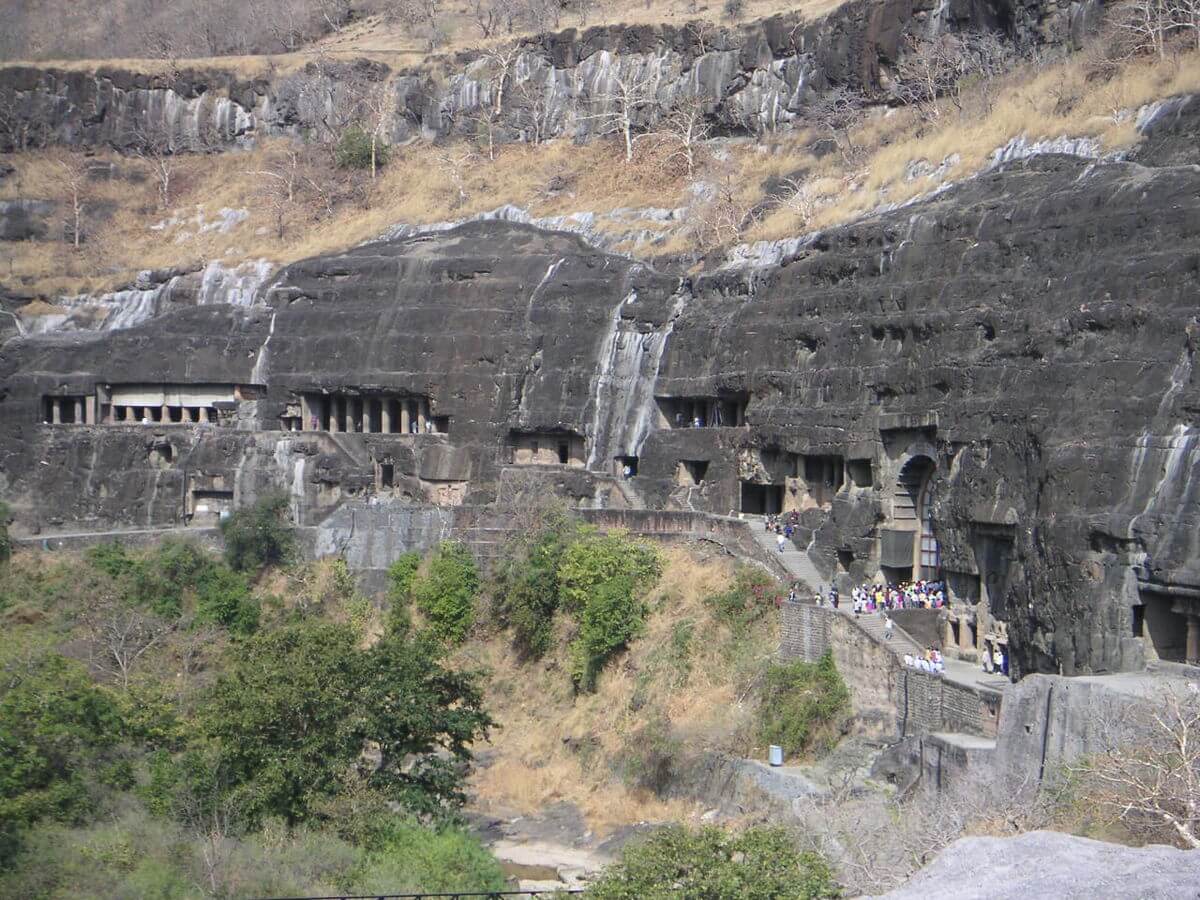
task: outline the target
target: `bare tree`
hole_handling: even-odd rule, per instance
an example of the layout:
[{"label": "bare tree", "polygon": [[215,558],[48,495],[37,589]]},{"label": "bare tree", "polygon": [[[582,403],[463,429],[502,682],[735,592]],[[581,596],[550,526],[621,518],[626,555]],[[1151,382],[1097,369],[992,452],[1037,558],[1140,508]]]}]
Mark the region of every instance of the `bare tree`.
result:
[{"label": "bare tree", "polygon": [[702,147],[711,134],[711,126],[708,119],[704,101],[697,97],[688,97],[676,104],[666,116],[654,134],[669,147],[668,160],[678,159],[682,162],[688,179],[694,177]]},{"label": "bare tree", "polygon": [[1134,829],[1152,838],[1168,837],[1190,849],[1200,849],[1200,695],[1193,684],[1183,688],[1166,686],[1161,694],[1142,703],[1126,705],[1117,711],[1101,708],[1093,718],[1105,738],[1106,748],[1073,768],[1082,777],[1085,797]]},{"label": "bare tree", "polygon": [[634,154],[634,134],[640,126],[642,111],[654,102],[660,75],[654,66],[649,66],[645,70],[632,72],[626,75],[614,74],[610,75],[610,83],[591,98],[592,112],[582,118],[597,122],[595,133],[602,136],[616,134],[620,136],[624,145],[625,162],[632,162]]},{"label": "bare tree", "polygon": [[1172,0],[1171,7],[1171,22],[1174,29],[1184,33],[1191,31],[1191,39],[1196,50],[1200,52],[1200,0]]},{"label": "bare tree", "polygon": [[925,120],[932,121],[941,117],[938,99],[946,96],[961,111],[961,94],[969,76],[992,77],[1002,69],[1007,59],[1008,49],[994,34],[964,32],[953,34],[948,33],[929,39],[908,35],[907,48],[896,67],[895,93],[904,104],[914,107]]},{"label": "bare tree", "polygon": [[370,89],[364,93],[362,100],[370,141],[370,172],[372,180],[376,178],[385,142],[386,132],[394,106],[394,95],[385,80],[374,83]]},{"label": "bare tree", "polygon": [[552,106],[546,89],[536,79],[530,78],[516,82],[515,93],[524,112],[522,118],[524,123],[526,134],[533,144],[537,145],[547,138],[551,125]]},{"label": "bare tree", "polygon": [[297,188],[302,182],[298,151],[294,148],[287,151],[284,156],[271,160],[266,168],[248,171],[244,173],[260,179],[256,194],[270,213],[278,239],[282,240],[285,235],[287,221],[295,205]]},{"label": "bare tree", "polygon": [[173,625],[126,602],[109,591],[100,587],[90,595],[83,617],[92,638],[93,652],[90,661],[95,668],[119,681],[127,689],[133,668],[140,658],[173,629]]},{"label": "bare tree", "polygon": [[708,196],[694,206],[690,218],[690,235],[701,252],[709,252],[733,243],[740,238],[748,223],[750,206],[739,197],[740,183],[737,172],[730,168],[726,168],[715,183],[708,183]]},{"label": "bare tree", "polygon": [[806,118],[812,122],[818,129],[827,133],[833,140],[844,161],[850,162],[856,153],[851,134],[851,130],[861,119],[866,99],[862,91],[840,85],[820,93],[805,109]]},{"label": "bare tree", "polygon": [[70,234],[74,250],[79,251],[82,242],[84,223],[89,197],[89,185],[85,157],[65,153],[56,160],[55,166],[64,200],[69,209],[70,217],[64,230]]},{"label": "bare tree", "polygon": [[477,159],[477,155],[470,148],[456,152],[452,152],[448,149],[440,153],[436,157],[440,168],[450,179],[456,191],[456,196],[452,203],[450,208],[457,208],[463,205],[469,198],[469,193],[466,186],[466,174],[471,163]]},{"label": "bare tree", "polygon": [[1173,0],[1134,0],[1117,8],[1114,14],[1113,25],[1117,32],[1124,37],[1128,55],[1151,53],[1161,58],[1165,58],[1167,37],[1173,26]]},{"label": "bare tree", "polygon": [[144,125],[135,128],[133,152],[136,156],[148,165],[154,178],[160,209],[166,209],[170,206],[172,185],[178,162],[169,129],[164,125]]},{"label": "bare tree", "polygon": [[446,35],[442,25],[442,13],[441,0],[396,0],[391,11],[391,16],[405,24],[425,30],[428,51],[433,50],[445,41]]}]

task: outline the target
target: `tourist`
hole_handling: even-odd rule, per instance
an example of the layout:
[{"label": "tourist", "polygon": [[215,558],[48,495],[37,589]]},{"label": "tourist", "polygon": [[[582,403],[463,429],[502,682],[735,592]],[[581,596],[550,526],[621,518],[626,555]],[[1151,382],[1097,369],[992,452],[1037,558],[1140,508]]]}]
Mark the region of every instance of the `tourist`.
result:
[{"label": "tourist", "polygon": [[796,602],[796,591],[793,586],[789,591],[787,598],[788,602],[792,603]]},{"label": "tourist", "polygon": [[785,550],[786,540],[785,536],[780,533],[777,536],[777,540],[778,552],[782,554]]}]

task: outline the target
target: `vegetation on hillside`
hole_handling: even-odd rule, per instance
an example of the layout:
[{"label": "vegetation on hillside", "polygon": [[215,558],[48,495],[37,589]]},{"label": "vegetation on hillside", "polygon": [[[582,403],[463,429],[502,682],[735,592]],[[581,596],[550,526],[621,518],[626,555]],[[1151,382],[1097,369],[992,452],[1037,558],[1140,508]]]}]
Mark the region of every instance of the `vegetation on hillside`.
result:
[{"label": "vegetation on hillside", "polygon": [[606,870],[586,894],[595,900],[668,900],[672,898],[704,898],[708,900],[817,900],[841,896],[829,867],[816,853],[797,851],[794,839],[784,830],[775,828],[751,828],[736,836],[710,826],[694,830],[676,826],[658,830],[645,841],[627,847],[618,862]]},{"label": "vegetation on hillside", "polygon": [[[595,212],[599,228],[613,235],[616,249],[647,257],[679,257],[688,265],[740,242],[787,238],[838,225],[931,192],[983,170],[1011,139],[1092,138],[1099,153],[1125,150],[1137,144],[1136,110],[1168,95],[1200,90],[1200,50],[1184,28],[1160,42],[1131,41],[1123,17],[1139,5],[1131,0],[1112,8],[1105,28],[1077,53],[1017,58],[1000,43],[977,35],[914,42],[905,64],[890,74],[889,90],[872,96],[840,88],[814,100],[794,127],[737,138],[714,138],[706,121],[683,127],[695,112],[681,107],[656,126],[631,136],[631,160],[620,134],[579,147],[564,139],[495,146],[483,132],[474,138],[388,147],[381,134],[378,83],[343,84],[350,97],[343,119],[298,139],[263,139],[248,153],[164,156],[152,146],[131,158],[101,152],[89,157],[64,151],[12,154],[15,173],[0,182],[0,196],[58,199],[63,210],[80,209],[80,225],[8,247],[10,280],[38,298],[25,314],[52,313],[57,295],[127,286],[144,269],[219,258],[227,264],[262,258],[284,263],[373,238],[395,224],[443,223],[515,203],[537,217]],[[650,208],[686,208],[687,214],[669,222],[605,213]],[[85,176],[108,162],[116,166],[108,180]],[[320,56],[303,59],[321,69],[337,60]]]},{"label": "vegetation on hillside", "polygon": [[[170,540],[147,552],[103,544],[80,556],[18,555],[0,573],[0,604],[7,638],[0,653],[0,896],[235,896],[346,891],[494,889],[505,883],[496,862],[456,824],[472,749],[495,724],[483,704],[481,673],[447,663],[445,645],[431,629],[380,631],[369,626],[380,612],[356,592],[343,563],[270,569],[251,577],[193,544]],[[262,527],[249,528],[251,550],[231,548],[230,558],[242,564],[287,541],[268,502],[243,518]]]}]

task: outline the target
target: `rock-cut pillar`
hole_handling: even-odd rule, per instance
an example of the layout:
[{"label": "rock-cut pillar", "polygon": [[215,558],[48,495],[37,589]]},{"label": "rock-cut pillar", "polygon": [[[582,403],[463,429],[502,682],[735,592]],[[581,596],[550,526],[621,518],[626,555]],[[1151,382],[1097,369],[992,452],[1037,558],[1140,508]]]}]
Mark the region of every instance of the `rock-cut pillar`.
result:
[{"label": "rock-cut pillar", "polygon": [[1186,645],[1186,662],[1191,665],[1200,665],[1200,615],[1187,615]]}]

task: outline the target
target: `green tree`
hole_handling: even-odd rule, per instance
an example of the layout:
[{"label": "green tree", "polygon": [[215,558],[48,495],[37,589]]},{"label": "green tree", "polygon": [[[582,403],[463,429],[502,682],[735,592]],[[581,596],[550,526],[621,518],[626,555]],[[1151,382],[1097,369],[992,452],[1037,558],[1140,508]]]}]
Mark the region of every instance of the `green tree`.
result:
[{"label": "green tree", "polygon": [[427,575],[412,582],[411,595],[418,608],[428,617],[431,630],[442,640],[456,644],[465,639],[475,618],[475,603],[480,587],[480,578],[474,560],[465,546],[456,542],[445,542],[440,545],[430,560]]},{"label": "green tree", "polygon": [[340,168],[371,170],[385,166],[390,158],[391,147],[358,126],[351,126],[342,135],[335,148],[335,159]]},{"label": "green tree", "polygon": [[420,554],[416,552],[407,552],[398,557],[387,570],[389,586],[388,596],[390,603],[390,609],[388,621],[388,631],[396,633],[407,633],[411,625],[411,617],[409,611],[412,587],[416,579],[421,560]]},{"label": "green tree", "polygon": [[12,551],[12,542],[8,530],[8,526],[10,515],[9,507],[4,502],[0,501],[0,565],[2,565],[10,559]]},{"label": "green tree", "polygon": [[198,622],[209,622],[225,626],[232,634],[247,635],[254,633],[258,628],[260,612],[259,604],[252,594],[247,576],[222,564],[212,566],[198,583],[196,594],[196,618]]},{"label": "green tree", "polygon": [[276,814],[292,825],[307,818],[318,801],[338,793],[342,773],[358,763],[368,743],[377,750],[381,761],[367,776],[368,785],[412,811],[427,815],[440,814],[463,803],[461,765],[471,759],[470,746],[494,724],[483,708],[478,674],[446,670],[434,641],[394,635],[363,651],[352,627],[308,620],[251,638],[237,656],[230,672],[219,680],[199,713],[204,732],[217,745],[220,763],[231,785],[243,795],[243,805],[251,819]]},{"label": "green tree", "polygon": [[617,862],[606,868],[585,894],[592,900],[814,900],[837,897],[839,893],[827,863],[816,854],[798,851],[786,831],[776,828],[752,828],[736,836],[710,826],[693,831],[675,824],[654,832],[647,840],[627,846]]},{"label": "green tree", "polygon": [[564,554],[577,536],[577,524],[565,515],[551,515],[548,523],[528,539],[520,537],[515,541],[497,567],[495,578],[496,610],[501,624],[512,629],[514,642],[519,653],[526,658],[539,658],[548,650],[552,636],[554,616],[558,608],[560,587],[558,571]]},{"label": "green tree", "polygon": [[830,653],[826,652],[816,664],[799,661],[781,665],[773,665],[766,671],[766,681],[760,708],[760,736],[765,743],[780,745],[788,755],[829,749],[837,740],[844,715],[849,706],[849,691],[834,663]]},{"label": "green tree", "polygon": [[121,740],[122,722],[117,702],[108,692],[93,685],[82,666],[59,655],[49,655],[35,662],[29,669],[8,675],[0,700],[0,860],[15,850],[20,828],[46,817],[72,822],[90,807],[92,796],[90,780],[102,766],[104,753]]},{"label": "green tree", "polygon": [[277,565],[291,558],[294,548],[294,538],[287,521],[288,499],[281,495],[273,495],[261,499],[250,507],[238,510],[221,522],[221,530],[224,538],[226,559],[231,567],[240,571],[256,571],[268,565]]},{"label": "green tree", "polygon": [[628,578],[635,592],[643,592],[652,586],[661,573],[661,560],[653,548],[641,542],[632,540],[621,531],[607,533],[585,532],[582,537],[571,544],[563,554],[558,573],[561,604],[568,612],[578,613],[584,609],[593,591],[606,581],[619,577]]},{"label": "green tree", "polygon": [[630,640],[640,633],[647,611],[643,596],[661,574],[661,559],[654,549],[619,532],[586,534],[563,551],[558,571],[560,604],[577,619],[579,628],[570,648],[572,677],[578,691],[591,691],[602,668],[611,657],[625,648]]}]

